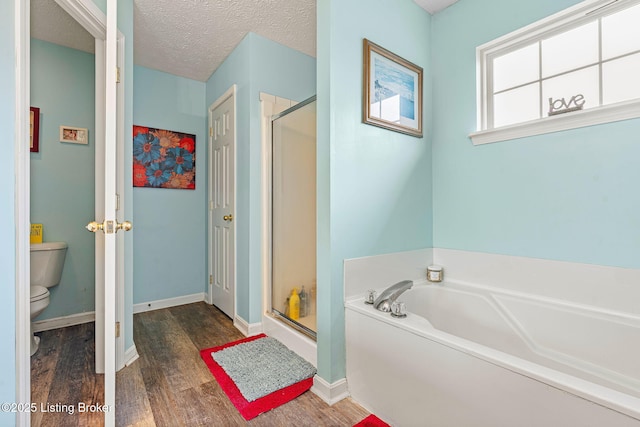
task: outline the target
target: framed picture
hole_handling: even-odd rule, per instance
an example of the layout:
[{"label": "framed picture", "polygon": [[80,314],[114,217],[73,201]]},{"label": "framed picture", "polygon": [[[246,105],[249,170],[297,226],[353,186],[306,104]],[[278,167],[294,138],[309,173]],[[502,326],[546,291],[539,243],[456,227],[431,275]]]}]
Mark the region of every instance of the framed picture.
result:
[{"label": "framed picture", "polygon": [[363,39],[363,69],[364,73],[363,102],[363,123],[381,127],[418,137],[423,138],[422,107],[423,69],[366,39]]},{"label": "framed picture", "polygon": [[40,109],[36,107],[30,107],[30,152],[39,152],[39,129],[40,113]]},{"label": "framed picture", "polygon": [[63,142],[79,144],[88,144],[88,129],[84,128],[80,128],[68,126],[60,126],[60,142]]},{"label": "framed picture", "polygon": [[156,128],[134,125],[133,130],[133,187],[140,187],[194,190],[196,182],[196,135],[182,132]]}]

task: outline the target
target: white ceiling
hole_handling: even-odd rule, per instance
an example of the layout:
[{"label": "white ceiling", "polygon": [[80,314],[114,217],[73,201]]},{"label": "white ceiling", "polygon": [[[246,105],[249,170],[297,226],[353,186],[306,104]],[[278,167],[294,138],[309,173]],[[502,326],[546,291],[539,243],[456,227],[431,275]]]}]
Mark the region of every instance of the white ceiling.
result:
[{"label": "white ceiling", "polygon": [[[248,32],[254,32],[264,37],[314,57],[316,53],[316,0],[134,0],[134,64],[199,81],[207,81],[211,75],[240,42]],[[52,0],[31,0],[31,37],[93,53],[93,38]],[[413,0],[432,15],[458,0]]]}]

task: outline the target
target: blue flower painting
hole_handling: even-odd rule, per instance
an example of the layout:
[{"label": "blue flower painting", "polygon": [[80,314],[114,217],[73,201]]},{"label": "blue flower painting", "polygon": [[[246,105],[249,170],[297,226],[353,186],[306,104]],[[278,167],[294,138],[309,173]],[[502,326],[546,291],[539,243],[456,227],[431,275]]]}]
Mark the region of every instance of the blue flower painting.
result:
[{"label": "blue flower painting", "polygon": [[133,126],[133,187],[173,188],[178,189],[195,189],[195,158],[196,139],[195,135],[139,126]]}]

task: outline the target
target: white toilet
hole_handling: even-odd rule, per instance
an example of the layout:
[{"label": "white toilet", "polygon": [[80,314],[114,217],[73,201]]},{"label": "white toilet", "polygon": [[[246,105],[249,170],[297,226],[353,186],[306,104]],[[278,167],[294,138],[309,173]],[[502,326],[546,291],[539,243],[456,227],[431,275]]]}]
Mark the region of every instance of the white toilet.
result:
[{"label": "white toilet", "polygon": [[[58,285],[61,279],[67,248],[66,242],[48,242],[39,244],[31,244],[30,249],[30,271],[31,277],[30,316],[31,320],[38,316],[49,305],[50,299],[50,294],[48,288]],[[35,354],[39,346],[40,338],[33,335],[33,324],[31,327],[31,355]]]}]

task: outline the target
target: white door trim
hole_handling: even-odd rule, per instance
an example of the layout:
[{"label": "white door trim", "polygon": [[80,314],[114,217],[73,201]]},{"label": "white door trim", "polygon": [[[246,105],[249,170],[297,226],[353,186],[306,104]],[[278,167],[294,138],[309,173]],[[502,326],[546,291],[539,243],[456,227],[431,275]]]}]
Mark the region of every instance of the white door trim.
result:
[{"label": "white door trim", "polygon": [[[22,0],[14,0],[15,48],[18,55],[16,66],[16,109],[15,134],[16,206],[15,210],[16,232],[16,389],[16,402],[29,403],[31,399],[30,362],[30,345],[29,341],[30,319],[30,246],[29,242],[30,222],[30,152],[24,148],[29,137],[29,115],[26,113],[30,104],[30,3]],[[91,0],[54,0],[96,38],[96,71],[105,70],[104,43],[106,36],[106,16]],[[103,135],[105,110],[104,90],[96,90],[96,136]],[[122,124],[124,120],[124,77],[122,72],[118,91],[118,107]],[[116,343],[116,356],[117,366],[121,366],[124,361],[124,338],[121,333],[120,344]],[[16,426],[30,426],[30,413],[19,411],[16,415]],[[118,60],[120,68],[124,71],[124,35],[118,32],[118,44],[122,48]],[[124,325],[124,299],[118,298],[116,312],[122,328]],[[103,72],[96,72],[96,88],[105,88],[105,77]],[[118,146],[124,148],[124,126],[118,129]],[[119,281],[118,295],[124,295],[124,281]],[[124,277],[124,272],[119,272],[119,277]],[[96,334],[96,342],[100,338]]]},{"label": "white door trim", "polygon": [[[30,3],[22,0],[14,0],[15,51],[17,55],[15,73],[15,128],[14,155],[16,180],[15,185],[16,204],[15,209],[16,243],[16,275],[15,290],[16,324],[15,328],[16,380],[16,402],[28,404],[31,400],[30,361],[30,345],[29,341],[30,321],[30,246],[29,238],[30,210],[30,151],[26,149],[29,138],[30,119],[27,113],[30,99]],[[30,426],[30,413],[17,411],[16,416],[16,425],[20,427]]]},{"label": "white door trim", "polygon": [[[214,186],[212,136],[213,121],[212,123],[212,112],[232,96],[234,100],[234,155],[232,160],[234,164],[234,193],[237,180],[237,118],[237,85],[233,84],[228,90],[209,106],[207,114],[209,131],[207,140],[208,156],[208,195],[211,196]],[[214,268],[213,263],[214,244],[213,233],[213,206],[214,202],[210,196],[208,202],[208,278],[208,284],[206,302],[211,305],[213,304],[213,272]],[[237,311],[236,285],[237,281],[237,231],[233,232],[233,246],[236,253],[234,256],[233,293],[233,306],[234,318]],[[237,200],[234,195],[234,205],[232,210],[235,216]]]}]

